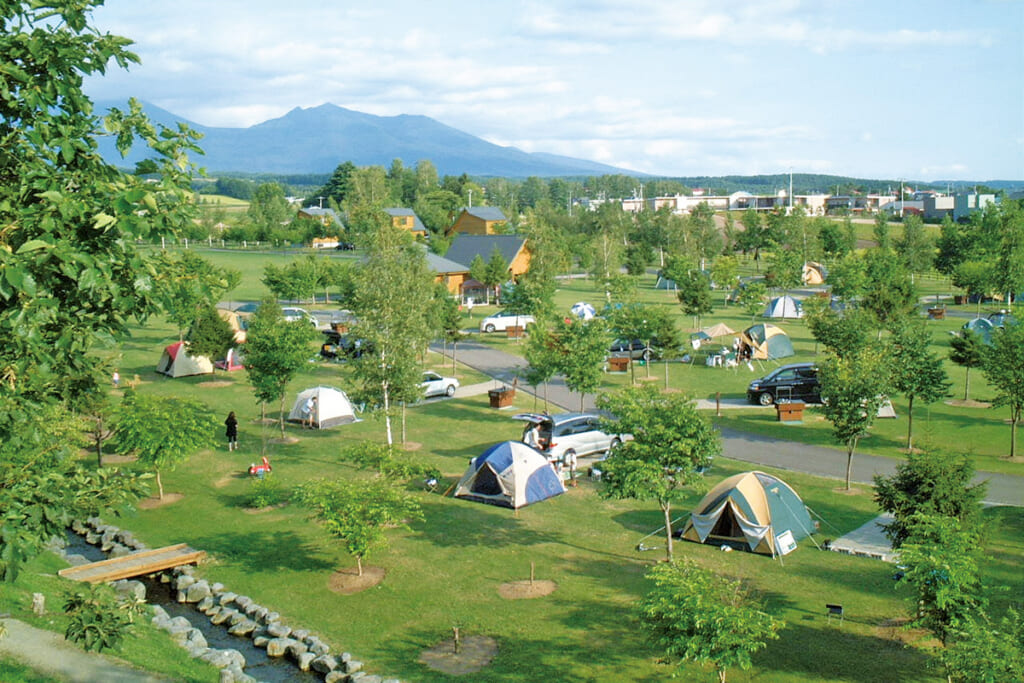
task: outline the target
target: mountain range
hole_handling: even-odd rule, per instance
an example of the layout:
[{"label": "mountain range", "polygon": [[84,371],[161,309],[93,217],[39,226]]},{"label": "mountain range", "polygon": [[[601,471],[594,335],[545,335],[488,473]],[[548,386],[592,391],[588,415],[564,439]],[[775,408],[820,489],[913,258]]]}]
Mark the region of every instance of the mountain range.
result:
[{"label": "mountain range", "polygon": [[[179,120],[204,135],[199,144],[206,154],[193,160],[210,173],[237,172],[285,174],[330,173],[341,163],[349,160],[358,166],[379,165],[387,167],[396,157],[409,167],[421,160],[431,160],[440,175],[460,175],[519,177],[587,176],[609,174],[645,175],[590,161],[543,153],[528,153],[516,148],[493,144],[424,116],[404,115],[385,117],[368,114],[329,104],[308,108],[295,108],[283,116],[244,128],[209,127],[193,122],[144,101],[143,108],[153,122],[175,128]],[[108,162],[122,166],[132,166],[144,157],[142,149],[136,149],[124,160],[116,150],[112,139],[100,138],[100,151]],[[124,101],[96,101],[96,111],[103,115],[110,107],[127,108]]]}]

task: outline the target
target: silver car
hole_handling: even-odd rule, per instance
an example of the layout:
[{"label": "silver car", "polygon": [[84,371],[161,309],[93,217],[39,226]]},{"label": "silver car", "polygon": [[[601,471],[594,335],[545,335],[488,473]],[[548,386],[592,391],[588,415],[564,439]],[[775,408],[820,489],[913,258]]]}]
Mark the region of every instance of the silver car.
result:
[{"label": "silver car", "polygon": [[480,323],[479,328],[480,332],[489,333],[497,331],[505,331],[510,327],[520,327],[525,329],[534,324],[535,320],[532,315],[511,313],[507,311],[502,311],[483,319]]},{"label": "silver car", "polygon": [[513,419],[528,422],[523,434],[523,442],[530,443],[533,439],[532,430],[536,429],[535,436],[539,443],[536,447],[552,462],[562,462],[567,454],[571,452],[578,456],[605,455],[625,441],[631,440],[632,436],[628,434],[608,434],[600,430],[599,422],[603,415],[596,413],[568,413],[552,415],[527,413],[515,415]]}]

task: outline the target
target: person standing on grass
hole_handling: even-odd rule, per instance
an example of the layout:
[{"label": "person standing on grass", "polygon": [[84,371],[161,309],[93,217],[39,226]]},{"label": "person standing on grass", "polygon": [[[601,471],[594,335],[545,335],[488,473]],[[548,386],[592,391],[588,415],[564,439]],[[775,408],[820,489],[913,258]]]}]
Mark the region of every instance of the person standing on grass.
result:
[{"label": "person standing on grass", "polygon": [[237,450],[237,438],[238,432],[237,430],[238,422],[234,411],[230,411],[224,423],[226,427],[226,435],[228,442],[229,451]]},{"label": "person standing on grass", "polygon": [[112,376],[112,381],[114,389],[119,388],[120,381],[120,377],[119,370],[115,369]]},{"label": "person standing on grass", "polygon": [[577,456],[575,452],[571,450],[564,455],[564,464],[568,471],[569,480],[572,487],[577,487]]}]

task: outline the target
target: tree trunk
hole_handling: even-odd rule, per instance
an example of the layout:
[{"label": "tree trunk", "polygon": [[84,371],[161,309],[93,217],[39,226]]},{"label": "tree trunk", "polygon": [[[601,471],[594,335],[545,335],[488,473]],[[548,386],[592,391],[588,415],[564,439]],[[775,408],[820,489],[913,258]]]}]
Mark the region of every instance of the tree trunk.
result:
[{"label": "tree trunk", "polygon": [[361,557],[360,555],[356,555],[358,576],[361,577],[363,576],[363,570],[361,562]]},{"label": "tree trunk", "polygon": [[965,387],[964,400],[967,401],[969,393],[969,383],[970,367],[967,367],[966,370],[965,383]]},{"label": "tree trunk", "polygon": [[156,475],[156,480],[158,488],[158,498],[163,501],[164,494],[161,477],[158,469],[155,473]]},{"label": "tree trunk", "polygon": [[406,419],[406,403],[403,401],[401,404],[401,441],[404,446],[407,440]]},{"label": "tree trunk", "polygon": [[908,428],[907,443],[908,457],[912,452],[912,440],[913,418],[913,408],[914,396],[910,394],[908,405]]},{"label": "tree trunk", "polygon": [[285,437],[285,396],[283,393],[280,400],[280,405],[279,424],[282,441]]},{"label": "tree trunk", "polygon": [[674,562],[672,529],[671,524],[671,503],[665,502],[661,504],[665,522],[666,544],[666,560],[670,563]]},{"label": "tree trunk", "polygon": [[383,405],[386,429],[386,440],[389,447],[393,445],[393,435],[390,417],[390,398],[388,388],[388,384],[386,381],[382,383]]},{"label": "tree trunk", "polygon": [[452,347],[452,371],[454,376],[456,370],[456,361],[457,345],[457,341],[453,340]]},{"label": "tree trunk", "polygon": [[858,440],[856,437],[847,441],[848,459],[846,471],[846,489],[848,492],[851,488],[852,468],[852,462],[854,453]]},{"label": "tree trunk", "polygon": [[722,683],[726,683],[726,670],[724,669],[719,669],[717,672],[719,678],[719,682]]},{"label": "tree trunk", "polygon": [[1015,444],[1016,446],[1016,430],[1020,415],[1020,410],[1016,408],[1012,408],[1011,417],[1011,444],[1010,457],[1011,459],[1015,457],[1016,453]]}]

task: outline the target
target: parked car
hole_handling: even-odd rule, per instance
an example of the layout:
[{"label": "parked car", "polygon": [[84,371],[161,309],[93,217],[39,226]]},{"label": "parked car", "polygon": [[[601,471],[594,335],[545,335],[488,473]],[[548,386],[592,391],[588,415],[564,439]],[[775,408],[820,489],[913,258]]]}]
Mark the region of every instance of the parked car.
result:
[{"label": "parked car", "polygon": [[320,354],[323,358],[333,360],[343,358],[358,358],[371,350],[369,343],[364,340],[354,338],[348,335],[344,335],[332,330],[324,330],[325,339],[321,346]]},{"label": "parked car", "polygon": [[505,331],[510,327],[521,327],[525,329],[534,324],[535,320],[532,315],[514,313],[507,311],[502,311],[487,317],[480,321],[479,329],[481,332],[490,333],[497,331]]},{"label": "parked car", "polygon": [[286,307],[282,309],[282,313],[285,320],[290,322],[307,321],[315,327],[320,326],[317,318],[304,309],[295,307]]},{"label": "parked car", "polygon": [[513,419],[528,422],[523,434],[523,441],[529,443],[528,434],[535,427],[539,428],[539,450],[552,462],[562,462],[567,453],[572,452],[578,456],[601,455],[607,454],[623,442],[633,439],[630,434],[607,434],[597,426],[603,415],[595,413],[566,413],[553,415],[528,413],[515,415]]},{"label": "parked car", "polygon": [[747,398],[749,402],[767,406],[781,400],[790,400],[817,403],[821,403],[820,386],[816,366],[812,363],[800,363],[783,366],[766,376],[750,383],[747,392]]},{"label": "parked car", "polygon": [[343,242],[339,242],[335,249],[341,251],[350,251],[355,249],[355,244],[351,242],[345,241],[341,241]]},{"label": "parked car", "polygon": [[658,357],[659,351],[656,347],[652,346],[648,347],[647,342],[639,339],[626,340],[622,339],[616,339],[609,348],[609,355],[613,357],[626,357],[636,360],[640,359],[647,360]]},{"label": "parked car", "polygon": [[460,386],[459,381],[455,378],[442,376],[435,372],[431,371],[425,371],[420,386],[423,388],[425,397],[439,396],[444,395],[450,397],[454,395],[456,389]]}]

